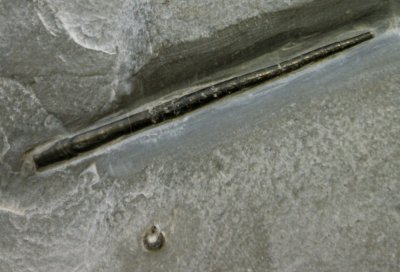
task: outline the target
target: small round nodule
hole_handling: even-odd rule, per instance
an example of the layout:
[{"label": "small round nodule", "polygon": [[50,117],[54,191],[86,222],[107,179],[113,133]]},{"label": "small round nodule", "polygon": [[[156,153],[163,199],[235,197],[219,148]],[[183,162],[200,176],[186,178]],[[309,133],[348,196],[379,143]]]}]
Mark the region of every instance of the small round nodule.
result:
[{"label": "small round nodule", "polygon": [[150,251],[156,251],[160,250],[163,246],[165,242],[164,234],[161,232],[157,226],[153,225],[145,232],[143,239],[143,244],[146,249]]}]

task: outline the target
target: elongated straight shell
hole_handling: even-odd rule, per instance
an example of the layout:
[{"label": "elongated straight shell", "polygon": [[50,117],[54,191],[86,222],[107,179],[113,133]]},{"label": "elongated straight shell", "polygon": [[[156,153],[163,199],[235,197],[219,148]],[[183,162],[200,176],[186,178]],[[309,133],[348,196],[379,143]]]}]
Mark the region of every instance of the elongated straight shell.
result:
[{"label": "elongated straight shell", "polygon": [[239,91],[244,88],[252,86],[291,72],[312,63],[354,46],[372,38],[374,36],[369,32],[319,48],[273,66],[268,67],[233,78],[172,100],[158,106],[152,109],[137,113],[122,119],[72,137],[61,140],[40,153],[34,155],[33,159],[37,168],[45,167],[51,164],[72,158],[84,152],[92,150],[121,136],[133,133],[145,128],[182,115],[223,97]]}]

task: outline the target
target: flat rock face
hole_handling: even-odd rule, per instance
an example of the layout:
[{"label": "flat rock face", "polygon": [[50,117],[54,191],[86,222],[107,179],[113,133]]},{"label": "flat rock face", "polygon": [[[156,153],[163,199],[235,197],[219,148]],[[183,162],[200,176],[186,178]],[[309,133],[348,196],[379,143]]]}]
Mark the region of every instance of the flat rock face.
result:
[{"label": "flat rock face", "polygon": [[[400,170],[400,56],[399,3],[395,1],[294,1],[131,1],[54,1],[1,0],[0,8],[0,271],[324,271],[400,271]],[[96,121],[132,110],[181,88],[213,81],[262,67],[363,31],[374,31],[375,39],[339,55],[272,82],[264,84],[170,122],[114,143],[91,153],[40,172],[32,168],[31,149],[91,125]],[[155,224],[165,237],[165,243],[159,251],[149,252],[143,246],[143,236]]]}]

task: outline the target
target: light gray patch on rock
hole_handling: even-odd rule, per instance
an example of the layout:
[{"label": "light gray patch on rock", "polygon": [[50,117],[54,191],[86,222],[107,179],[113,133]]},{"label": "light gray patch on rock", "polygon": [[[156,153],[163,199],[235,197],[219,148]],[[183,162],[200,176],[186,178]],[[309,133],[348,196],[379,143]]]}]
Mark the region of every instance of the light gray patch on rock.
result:
[{"label": "light gray patch on rock", "polygon": [[48,114],[32,91],[27,89],[19,83],[11,79],[0,78],[0,114],[1,118],[0,129],[0,134],[2,138],[1,160],[3,164],[9,166],[15,171],[22,165],[24,153],[29,149],[42,142],[44,138],[50,138],[64,131],[63,126],[58,122],[51,127],[45,128],[44,124]]}]

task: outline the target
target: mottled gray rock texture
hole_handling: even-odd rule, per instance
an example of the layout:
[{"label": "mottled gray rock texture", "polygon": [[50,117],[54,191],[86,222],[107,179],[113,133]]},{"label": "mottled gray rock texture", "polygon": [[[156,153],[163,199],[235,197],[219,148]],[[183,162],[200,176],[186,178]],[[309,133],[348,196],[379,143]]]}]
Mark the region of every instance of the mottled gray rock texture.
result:
[{"label": "mottled gray rock texture", "polygon": [[[400,87],[400,26],[398,1],[340,1],[336,0],[248,1],[77,1],[40,1],[0,0],[0,271],[108,271],[112,272],[149,271],[400,271]],[[187,88],[272,64],[317,47],[367,30],[376,33],[375,39],[339,55],[292,74],[226,99],[176,120],[113,143],[86,155],[40,172],[32,169],[31,150],[41,144],[146,105],[164,96],[184,92]],[[147,252],[142,244],[143,235],[154,223],[165,235],[165,244],[159,252]]]}]

